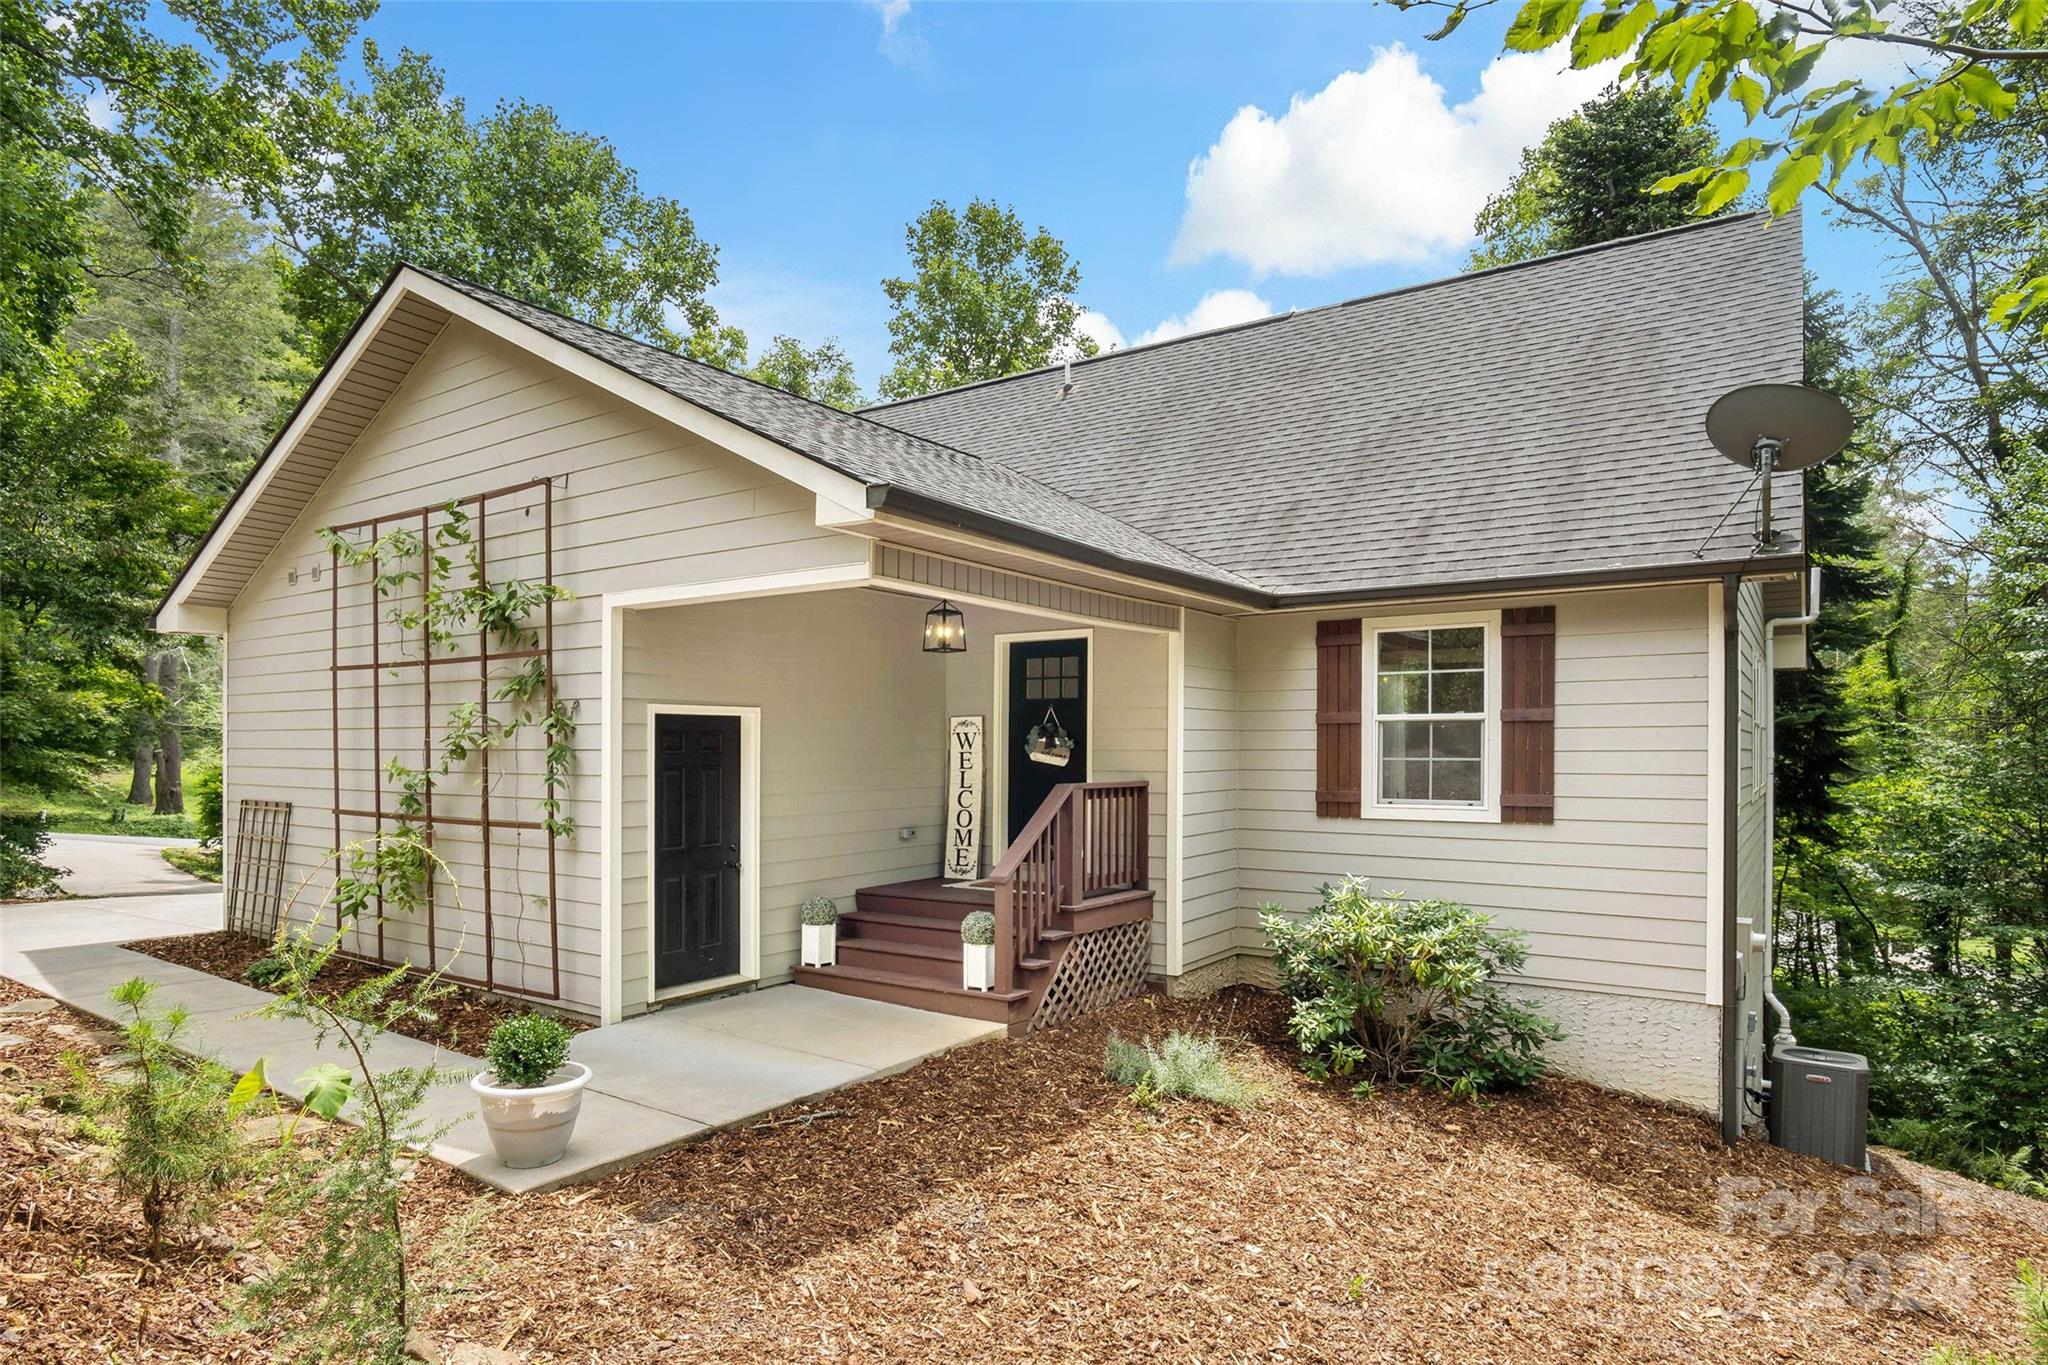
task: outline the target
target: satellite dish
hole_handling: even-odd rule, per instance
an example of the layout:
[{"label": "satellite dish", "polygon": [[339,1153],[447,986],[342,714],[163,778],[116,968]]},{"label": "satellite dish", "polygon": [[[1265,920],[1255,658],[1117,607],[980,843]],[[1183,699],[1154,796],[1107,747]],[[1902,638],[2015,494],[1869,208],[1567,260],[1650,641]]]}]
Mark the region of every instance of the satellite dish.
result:
[{"label": "satellite dish", "polygon": [[1775,545],[1777,538],[1771,511],[1772,475],[1779,471],[1800,471],[1818,464],[1844,448],[1853,431],[1853,416],[1835,396],[1797,384],[1765,383],[1736,388],[1715,401],[1708,411],[1705,424],[1708,438],[1720,453],[1738,466],[1752,470],[1762,486],[1756,540],[1761,547]]}]

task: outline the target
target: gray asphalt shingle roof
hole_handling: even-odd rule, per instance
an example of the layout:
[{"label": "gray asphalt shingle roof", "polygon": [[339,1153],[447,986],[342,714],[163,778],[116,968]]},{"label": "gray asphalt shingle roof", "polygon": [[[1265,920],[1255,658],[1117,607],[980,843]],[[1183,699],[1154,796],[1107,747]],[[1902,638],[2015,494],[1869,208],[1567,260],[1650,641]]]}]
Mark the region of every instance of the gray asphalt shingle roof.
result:
[{"label": "gray asphalt shingle roof", "polygon": [[[1754,494],[1694,556],[1750,478],[1707,444],[1702,419],[1713,399],[1743,383],[1801,378],[1803,271],[1798,220],[1747,215],[1695,225],[1075,363],[1068,396],[1054,368],[865,410],[865,417],[1003,463],[1282,597],[1405,590],[1557,576],[1742,563],[1751,557]],[[1776,487],[1779,556],[1799,553],[1802,509],[1798,478],[1780,475]]]},{"label": "gray asphalt shingle roof", "polygon": [[1203,582],[1240,594],[1256,594],[1250,581],[1049,486],[1023,470],[963,452],[938,441],[831,408],[550,311],[446,274],[411,266],[416,271],[595,358],[877,489],[903,490],[921,499],[1093,550],[1136,567]]}]

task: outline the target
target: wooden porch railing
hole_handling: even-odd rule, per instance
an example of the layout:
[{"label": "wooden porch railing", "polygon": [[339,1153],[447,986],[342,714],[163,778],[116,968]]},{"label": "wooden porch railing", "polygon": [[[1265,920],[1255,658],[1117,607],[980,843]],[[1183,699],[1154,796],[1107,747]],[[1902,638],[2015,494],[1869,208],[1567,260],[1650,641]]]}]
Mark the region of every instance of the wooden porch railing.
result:
[{"label": "wooden porch railing", "polygon": [[1072,910],[1099,896],[1149,888],[1149,784],[1142,781],[1062,784],[1055,787],[991,871],[996,923],[996,991],[1014,990],[1019,962],[1038,957],[1045,933],[1059,913]]}]

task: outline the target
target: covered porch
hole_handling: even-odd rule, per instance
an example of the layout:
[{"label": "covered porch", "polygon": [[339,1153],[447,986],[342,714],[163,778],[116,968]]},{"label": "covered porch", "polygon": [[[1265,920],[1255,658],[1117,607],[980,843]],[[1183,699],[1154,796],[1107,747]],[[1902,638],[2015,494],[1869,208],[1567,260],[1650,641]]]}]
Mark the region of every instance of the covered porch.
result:
[{"label": "covered porch", "polygon": [[[629,604],[611,616],[618,774],[616,820],[615,1019],[706,995],[785,982],[1029,1030],[1122,998],[1164,972],[1177,611],[1102,607],[1106,595],[1073,589],[1043,606],[995,597],[1023,580],[991,571],[973,592],[870,571],[835,581],[684,603]],[[963,988],[960,921],[980,908],[997,918],[994,989]],[[800,966],[800,906],[822,896],[839,911],[837,962]],[[926,617],[943,598],[961,611],[965,637],[956,651],[925,650]],[[965,797],[954,769],[962,722],[978,730],[981,752]]]}]

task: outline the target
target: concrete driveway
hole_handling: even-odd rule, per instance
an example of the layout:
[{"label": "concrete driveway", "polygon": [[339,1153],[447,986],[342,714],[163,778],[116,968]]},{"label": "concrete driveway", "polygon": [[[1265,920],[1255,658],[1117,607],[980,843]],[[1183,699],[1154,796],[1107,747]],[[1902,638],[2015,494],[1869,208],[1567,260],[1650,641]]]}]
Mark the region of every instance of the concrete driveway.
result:
[{"label": "concrete driveway", "polygon": [[69,871],[59,882],[64,890],[76,896],[93,898],[185,894],[218,894],[220,886],[177,870],[164,861],[161,850],[172,846],[195,847],[198,841],[189,839],[134,838],[108,835],[53,834],[45,861]]}]

